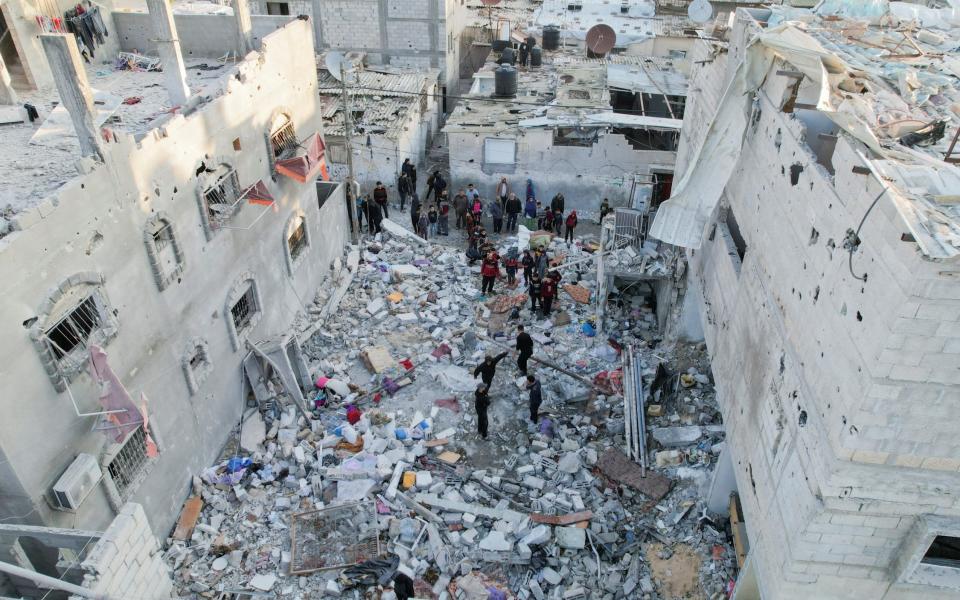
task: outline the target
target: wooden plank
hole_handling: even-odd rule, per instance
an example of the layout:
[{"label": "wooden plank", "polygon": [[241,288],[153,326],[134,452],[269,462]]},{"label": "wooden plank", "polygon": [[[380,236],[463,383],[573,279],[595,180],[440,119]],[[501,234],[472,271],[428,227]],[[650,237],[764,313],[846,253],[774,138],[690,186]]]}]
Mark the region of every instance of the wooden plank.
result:
[{"label": "wooden plank", "polygon": [[428,448],[445,445],[449,442],[448,438],[440,438],[438,439],[430,440],[425,443],[425,446]]},{"label": "wooden plank", "polygon": [[537,523],[555,525],[568,525],[581,522],[585,522],[591,519],[593,515],[592,511],[587,510],[563,515],[546,515],[538,513],[531,513],[529,516],[531,520]]},{"label": "wooden plank", "polygon": [[192,496],[185,502],[172,537],[176,540],[184,541],[190,539],[203,507],[203,499],[199,496]]},{"label": "wooden plank", "polygon": [[669,492],[672,482],[669,478],[654,472],[647,472],[645,477],[640,466],[628,458],[620,449],[611,447],[606,450],[599,460],[597,466],[606,477],[620,484],[626,485],[639,491],[652,500],[659,501]]}]

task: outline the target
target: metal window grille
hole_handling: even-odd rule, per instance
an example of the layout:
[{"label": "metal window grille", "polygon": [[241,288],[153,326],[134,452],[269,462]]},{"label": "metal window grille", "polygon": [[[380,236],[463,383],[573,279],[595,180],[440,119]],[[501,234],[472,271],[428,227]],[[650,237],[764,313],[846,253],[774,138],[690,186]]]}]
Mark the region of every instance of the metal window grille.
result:
[{"label": "metal window grille", "polygon": [[101,330],[104,322],[104,318],[94,295],[90,295],[61,320],[45,331],[44,337],[60,368],[64,373],[70,375],[81,370],[86,363],[86,352],[90,338],[97,332]]},{"label": "metal window grille", "polygon": [[340,505],[293,515],[290,529],[291,535],[291,559],[290,574],[305,574],[321,570],[340,568],[360,563],[381,556],[384,550],[380,543],[375,506],[371,501]]},{"label": "metal window grille", "polygon": [[642,219],[643,215],[641,211],[627,208],[615,208],[615,222],[614,239],[615,247],[620,248],[629,245],[639,249],[643,241],[641,236],[642,228]]},{"label": "metal window grille", "polygon": [[146,433],[143,427],[137,427],[128,437],[121,448],[107,466],[109,474],[119,494],[125,499],[131,492],[148,463],[146,448]]},{"label": "metal window grille", "polygon": [[275,132],[271,134],[270,138],[275,160],[279,159],[288,158],[294,155],[299,142],[297,140],[292,122],[288,121]]},{"label": "metal window grille", "polygon": [[224,174],[211,186],[203,194],[209,219],[214,226],[220,226],[234,216],[241,206],[239,201],[241,192],[238,177],[235,170],[231,170]]},{"label": "metal window grille", "polygon": [[245,329],[250,323],[254,314],[258,311],[253,285],[251,284],[246,291],[231,308],[231,314],[234,325],[238,333]]},{"label": "metal window grille", "polygon": [[307,243],[305,224],[305,220],[300,217],[298,226],[290,233],[287,241],[291,259],[295,261],[306,247]]}]

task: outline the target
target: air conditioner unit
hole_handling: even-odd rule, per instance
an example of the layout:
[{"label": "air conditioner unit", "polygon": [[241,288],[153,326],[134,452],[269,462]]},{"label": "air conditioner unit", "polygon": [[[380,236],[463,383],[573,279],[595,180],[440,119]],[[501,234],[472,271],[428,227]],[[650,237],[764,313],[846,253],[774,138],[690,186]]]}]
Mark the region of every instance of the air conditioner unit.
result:
[{"label": "air conditioner unit", "polygon": [[52,489],[56,505],[60,510],[75,511],[99,482],[102,477],[102,472],[96,458],[90,454],[80,453],[61,476]]}]

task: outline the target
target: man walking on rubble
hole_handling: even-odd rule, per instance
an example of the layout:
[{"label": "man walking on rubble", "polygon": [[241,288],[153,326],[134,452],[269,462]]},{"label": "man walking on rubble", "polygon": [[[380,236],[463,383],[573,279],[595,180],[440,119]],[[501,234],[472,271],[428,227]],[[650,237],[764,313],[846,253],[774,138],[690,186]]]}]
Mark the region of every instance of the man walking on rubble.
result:
[{"label": "man walking on rubble", "polygon": [[485,384],[479,384],[475,391],[475,408],[478,420],[478,432],[483,439],[487,439],[488,433],[488,421],[487,410],[490,404],[489,395],[489,387]]},{"label": "man walking on rubble", "polygon": [[530,373],[527,377],[526,387],[529,392],[529,401],[530,419],[535,427],[539,419],[539,408],[542,403],[542,392],[541,383]]},{"label": "man walking on rubble", "polygon": [[499,273],[499,257],[496,252],[491,251],[484,257],[481,268],[482,282],[482,294],[493,294],[495,281]]},{"label": "man walking on rubble", "polygon": [[399,208],[401,212],[405,210],[406,200],[414,190],[413,190],[411,181],[407,172],[405,171],[400,176],[397,185],[400,202]]},{"label": "man walking on rubble", "polygon": [[489,388],[493,380],[498,362],[509,354],[505,351],[495,357],[487,354],[485,358],[475,369],[473,374],[475,378],[480,376],[484,384]]},{"label": "man walking on rubble", "polygon": [[376,185],[373,191],[373,199],[380,208],[383,215],[387,218],[389,218],[388,202],[388,193],[386,188],[381,181],[377,181]]},{"label": "man walking on rubble", "polygon": [[527,375],[527,361],[532,356],[533,346],[533,341],[530,335],[526,333],[523,324],[517,326],[518,334],[516,340],[516,348],[519,354],[517,361],[517,365],[519,370],[523,375]]}]

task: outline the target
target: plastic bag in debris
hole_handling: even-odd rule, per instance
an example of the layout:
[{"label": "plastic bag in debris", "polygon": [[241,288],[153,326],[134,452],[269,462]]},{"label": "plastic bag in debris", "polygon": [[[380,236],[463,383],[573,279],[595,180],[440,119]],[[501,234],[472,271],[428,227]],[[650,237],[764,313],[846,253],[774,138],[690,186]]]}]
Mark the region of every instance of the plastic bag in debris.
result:
[{"label": "plastic bag in debris", "polygon": [[595,347],[592,352],[593,355],[598,358],[610,362],[615,362],[617,359],[617,351],[609,345],[605,344],[604,345]]},{"label": "plastic bag in debris", "polygon": [[348,567],[341,573],[339,579],[342,589],[347,589],[355,587],[366,587],[376,585],[385,585],[391,581],[399,565],[399,557],[394,554],[385,558],[369,560],[359,564]]}]

